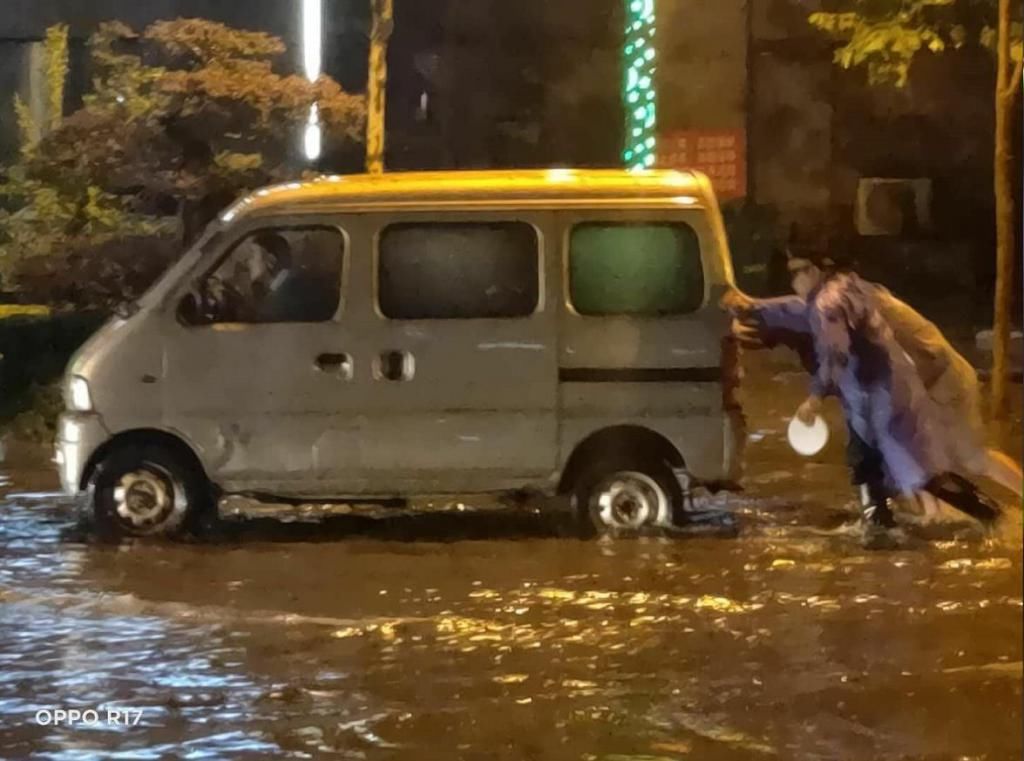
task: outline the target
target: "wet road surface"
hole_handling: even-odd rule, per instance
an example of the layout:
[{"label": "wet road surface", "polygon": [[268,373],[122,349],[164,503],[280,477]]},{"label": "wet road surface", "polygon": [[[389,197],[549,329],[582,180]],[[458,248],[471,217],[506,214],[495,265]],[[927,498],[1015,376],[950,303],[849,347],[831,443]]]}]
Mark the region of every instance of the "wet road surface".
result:
[{"label": "wet road surface", "polygon": [[[902,549],[871,553],[860,548],[838,440],[816,461],[801,461],[782,444],[784,422],[801,398],[804,380],[768,368],[748,381],[751,433],[746,494],[715,499],[738,515],[739,537],[653,537],[596,542],[565,538],[551,521],[520,513],[335,520],[323,527],[249,525],[208,543],[102,545],[77,522],[73,504],[53,494],[54,477],[45,464],[13,457],[0,483],[0,757],[66,759],[254,758],[663,760],[668,759],[1016,759],[1021,757],[1022,566],[1020,510],[1012,510],[994,539],[952,515],[935,527],[909,525]],[[41,726],[56,708],[97,711],[96,722]],[[109,724],[107,711],[130,711]],[[1010,440],[1019,439],[1019,408]]]}]

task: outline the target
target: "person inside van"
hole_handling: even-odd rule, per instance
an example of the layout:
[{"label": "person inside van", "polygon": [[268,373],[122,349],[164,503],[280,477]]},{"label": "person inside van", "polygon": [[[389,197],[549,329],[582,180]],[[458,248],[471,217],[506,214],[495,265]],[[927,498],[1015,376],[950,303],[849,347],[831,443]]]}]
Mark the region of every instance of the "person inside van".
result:
[{"label": "person inside van", "polygon": [[203,286],[204,311],[209,322],[238,323],[262,322],[261,315],[273,280],[286,265],[288,254],[288,244],[281,236],[274,234],[261,234],[255,238],[243,241],[206,281]]},{"label": "person inside van", "polygon": [[331,319],[337,306],[337,287],[331,280],[333,276],[327,256],[333,252],[319,251],[317,235],[301,235],[296,239],[302,250],[294,251],[290,242],[279,233],[264,233],[255,240],[264,253],[265,274],[258,282],[259,293],[257,318],[260,322],[321,321]]},{"label": "person inside van", "polygon": [[296,232],[293,240],[276,231],[266,231],[244,240],[204,285],[202,294],[206,320],[211,322],[260,323],[291,322],[317,322],[331,319],[338,305],[337,273],[332,264],[337,253],[330,245],[332,238],[303,231]]},{"label": "person inside van", "polygon": [[806,422],[818,413],[823,395],[840,396],[849,428],[848,459],[855,485],[860,486],[867,540],[872,541],[894,522],[888,502],[893,491],[918,498],[929,514],[937,509],[935,498],[941,498],[962,511],[989,523],[999,515],[998,508],[955,470],[991,475],[1020,494],[1020,469],[1005,455],[984,449],[973,369],[951,348],[936,327],[882,288],[866,282],[851,273],[837,272],[828,259],[810,254],[789,257],[789,269],[797,296],[759,301],[733,293],[726,302],[738,319],[743,342],[780,343],[804,350],[801,355],[814,378],[812,393],[796,413]]},{"label": "person inside van", "polygon": [[256,251],[252,261],[256,269],[252,278],[254,321],[261,322],[273,322],[280,321],[281,316],[288,314],[289,289],[284,288],[293,279],[291,246],[281,234],[274,232],[265,232],[255,237]]}]

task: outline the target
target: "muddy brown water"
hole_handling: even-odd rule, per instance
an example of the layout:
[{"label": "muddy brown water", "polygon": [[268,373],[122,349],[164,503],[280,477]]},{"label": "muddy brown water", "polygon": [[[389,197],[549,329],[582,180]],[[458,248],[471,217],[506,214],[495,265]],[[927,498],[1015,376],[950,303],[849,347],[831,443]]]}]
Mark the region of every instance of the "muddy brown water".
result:
[{"label": "muddy brown water", "polygon": [[[839,440],[815,461],[798,460],[783,444],[784,422],[799,401],[803,380],[766,366],[746,384],[751,428],[746,494],[715,499],[737,517],[738,536],[701,535],[585,541],[563,536],[552,521],[521,513],[473,512],[334,521],[318,527],[247,525],[204,543],[103,545],[93,540],[41,459],[14,452],[0,478],[0,757],[58,759],[262,758],[663,760],[668,759],[1016,759],[1021,757],[1022,578],[1020,510],[1012,510],[995,538],[952,515],[935,527],[908,525],[905,545],[896,551],[867,552],[858,543]],[[1005,443],[1019,457],[1019,407]],[[84,711],[88,720],[54,722],[56,709]]]}]

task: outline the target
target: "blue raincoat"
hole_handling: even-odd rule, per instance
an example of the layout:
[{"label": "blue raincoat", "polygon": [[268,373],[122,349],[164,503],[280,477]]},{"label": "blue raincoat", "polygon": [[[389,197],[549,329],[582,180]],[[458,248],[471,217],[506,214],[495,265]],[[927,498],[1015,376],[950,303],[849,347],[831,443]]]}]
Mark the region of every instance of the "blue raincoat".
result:
[{"label": "blue raincoat", "polygon": [[805,300],[795,296],[755,301],[749,311],[765,333],[810,334],[813,342],[815,371],[812,376],[811,393],[820,397],[839,396],[848,424],[867,445],[881,452],[886,476],[891,488],[908,495],[921,489],[930,479],[951,469],[937,409],[921,381],[917,368],[895,339],[893,331],[880,312],[877,288],[851,273],[830,277]]}]

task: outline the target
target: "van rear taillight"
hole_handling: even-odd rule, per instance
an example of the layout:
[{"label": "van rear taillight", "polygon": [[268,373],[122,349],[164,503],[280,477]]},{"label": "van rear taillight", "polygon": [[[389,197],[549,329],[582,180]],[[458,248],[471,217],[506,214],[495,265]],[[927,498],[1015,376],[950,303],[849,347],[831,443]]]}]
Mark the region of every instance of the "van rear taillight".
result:
[{"label": "van rear taillight", "polygon": [[732,336],[728,336],[721,341],[721,356],[720,365],[722,381],[723,405],[724,410],[740,410],[739,390],[743,374],[741,362],[741,348],[736,338]]}]

